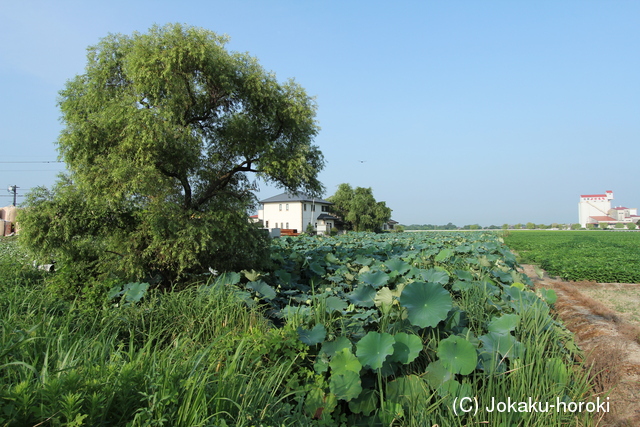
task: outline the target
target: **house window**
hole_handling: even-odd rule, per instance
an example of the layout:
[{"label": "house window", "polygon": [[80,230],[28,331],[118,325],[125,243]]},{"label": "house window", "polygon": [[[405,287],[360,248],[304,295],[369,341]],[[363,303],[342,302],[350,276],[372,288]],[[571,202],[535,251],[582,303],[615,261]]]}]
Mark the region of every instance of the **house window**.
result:
[{"label": "house window", "polygon": [[307,211],[307,204],[305,203],[303,204],[304,210],[305,211]]},{"label": "house window", "polygon": [[282,204],[279,204],[279,211],[282,211]]},{"label": "house window", "polygon": [[286,229],[289,229],[289,224],[287,221],[286,225]]},{"label": "house window", "polygon": [[286,204],[286,211],[289,211],[289,204]]},{"label": "house window", "polygon": [[280,223],[280,228],[284,228],[283,225],[283,223]]},{"label": "house window", "polygon": [[269,228],[269,222],[268,219],[265,223],[265,228]]},{"label": "house window", "polygon": [[322,205],[321,208],[322,212],[329,212],[329,206],[325,205]]},{"label": "house window", "polygon": [[311,205],[311,208],[312,212],[315,212],[315,204]]}]

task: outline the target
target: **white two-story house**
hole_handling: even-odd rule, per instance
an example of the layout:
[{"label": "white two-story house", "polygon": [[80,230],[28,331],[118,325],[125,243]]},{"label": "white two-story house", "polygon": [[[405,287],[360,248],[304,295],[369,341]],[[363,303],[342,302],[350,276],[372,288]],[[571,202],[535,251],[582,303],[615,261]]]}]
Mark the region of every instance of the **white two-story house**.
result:
[{"label": "white two-story house", "polygon": [[271,232],[276,229],[296,230],[297,233],[304,233],[310,223],[318,234],[329,234],[336,225],[337,218],[329,213],[329,207],[332,203],[320,198],[313,198],[300,193],[293,194],[283,193],[276,196],[265,199],[260,201],[261,206],[258,211],[257,220],[263,224],[263,227]]}]

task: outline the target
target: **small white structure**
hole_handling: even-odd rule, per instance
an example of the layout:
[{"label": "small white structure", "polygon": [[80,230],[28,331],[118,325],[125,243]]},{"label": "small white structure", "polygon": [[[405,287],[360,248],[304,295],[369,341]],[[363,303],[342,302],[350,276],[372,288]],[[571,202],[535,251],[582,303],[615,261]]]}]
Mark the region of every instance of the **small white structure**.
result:
[{"label": "small white structure", "polygon": [[275,229],[296,230],[295,233],[304,233],[310,223],[318,234],[329,234],[336,224],[337,218],[329,213],[329,207],[332,203],[320,198],[312,198],[300,193],[293,194],[283,193],[276,196],[269,198],[260,201],[261,207],[258,211],[257,220],[261,222],[264,228],[269,230],[272,235]]},{"label": "small white structure", "polygon": [[590,224],[598,224],[602,227],[608,227],[608,225],[619,223],[627,224],[632,222],[635,223],[640,220],[640,216],[637,215],[637,208],[615,207],[611,208],[611,200],[613,200],[613,191],[606,191],[605,194],[597,194],[581,195],[579,205],[579,223],[583,228]]}]

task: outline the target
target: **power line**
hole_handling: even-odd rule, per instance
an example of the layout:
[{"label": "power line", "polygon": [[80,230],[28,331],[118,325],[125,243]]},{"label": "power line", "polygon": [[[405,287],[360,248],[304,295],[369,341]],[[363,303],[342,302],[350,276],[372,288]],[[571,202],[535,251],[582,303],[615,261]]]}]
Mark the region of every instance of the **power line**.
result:
[{"label": "power line", "polygon": [[0,163],[7,164],[15,164],[22,163],[20,164],[29,163],[63,163],[63,161],[0,161]]}]

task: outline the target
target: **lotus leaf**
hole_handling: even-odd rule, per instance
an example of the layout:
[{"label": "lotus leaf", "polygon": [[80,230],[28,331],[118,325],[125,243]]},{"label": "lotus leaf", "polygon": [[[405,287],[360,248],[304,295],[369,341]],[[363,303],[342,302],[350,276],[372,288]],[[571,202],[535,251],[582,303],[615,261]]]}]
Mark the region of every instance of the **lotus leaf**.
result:
[{"label": "lotus leaf", "polygon": [[399,362],[403,364],[409,364],[417,358],[423,347],[421,339],[416,335],[404,333],[401,332],[394,335],[395,342],[393,354],[390,356],[389,360]]},{"label": "lotus leaf", "polygon": [[354,291],[347,295],[347,298],[354,304],[363,307],[370,307],[374,306],[374,299],[376,295],[376,290],[372,286],[364,284],[360,284]]},{"label": "lotus leaf", "polygon": [[285,318],[289,320],[294,319],[298,317],[304,320],[307,317],[311,314],[311,307],[305,306],[296,306],[286,305],[281,311],[281,315]]},{"label": "lotus leaf", "polygon": [[388,269],[392,272],[397,272],[398,275],[402,275],[408,272],[412,268],[409,264],[397,258],[392,258],[384,263]]},{"label": "lotus leaf", "polygon": [[400,305],[408,309],[408,317],[412,324],[421,327],[435,327],[438,323],[446,318],[449,311],[452,307],[452,300],[449,292],[440,285],[436,283],[413,282],[407,285],[404,289],[399,299]]},{"label": "lotus leaf", "polygon": [[277,294],[275,290],[265,282],[262,280],[259,280],[251,282],[247,285],[247,289],[252,289],[256,292],[260,294],[265,298],[269,300],[275,298]]},{"label": "lotus leaf", "polygon": [[249,281],[253,282],[259,279],[262,275],[261,273],[256,271],[252,269],[253,270],[247,271],[249,270],[242,270],[242,272]]},{"label": "lotus leaf", "polygon": [[357,349],[356,354],[362,365],[367,366],[374,370],[381,368],[385,359],[394,352],[394,345],[395,341],[392,335],[387,333],[381,333],[370,331],[356,344]]},{"label": "lotus leaf", "polygon": [[280,283],[290,283],[292,278],[290,273],[288,271],[280,269],[281,270],[276,270],[274,273]]},{"label": "lotus leaf", "polygon": [[339,263],[339,259],[335,257],[336,256],[332,253],[330,252],[325,255],[325,261],[332,264],[337,264]]},{"label": "lotus leaf", "polygon": [[362,368],[361,364],[357,357],[353,355],[349,348],[343,348],[335,353],[335,354],[331,359],[330,366],[332,370],[332,374],[344,375],[348,371],[359,373]]},{"label": "lotus leaf", "polygon": [[370,416],[370,414],[376,410],[378,402],[378,398],[376,392],[371,389],[364,389],[357,397],[349,401],[348,405],[350,410],[354,413],[361,413],[365,416]]},{"label": "lotus leaf", "polygon": [[441,262],[445,261],[450,258],[453,254],[452,250],[447,248],[440,251],[433,261],[437,262]]},{"label": "lotus leaf", "polygon": [[425,282],[438,283],[445,286],[448,282],[450,277],[447,271],[443,269],[439,268],[433,268],[426,271],[421,271],[421,276]]},{"label": "lotus leaf", "polygon": [[120,292],[114,292],[115,288],[111,290],[110,295],[112,295],[111,298],[122,295],[124,299],[127,303],[137,303],[143,298],[147,291],[149,287],[149,283],[143,283],[134,282],[125,284]]},{"label": "lotus leaf", "polygon": [[219,283],[225,285],[234,285],[239,283],[241,279],[241,275],[239,273],[235,272],[227,272],[223,273],[217,278],[216,283]]},{"label": "lotus leaf", "polygon": [[458,279],[466,281],[472,281],[474,280],[472,275],[470,271],[456,269],[454,272]]},{"label": "lotus leaf", "polygon": [[454,376],[449,370],[445,368],[441,359],[436,361],[432,362],[427,366],[426,371],[425,379],[431,388],[435,390],[443,383],[453,378]]},{"label": "lotus leaf", "polygon": [[326,330],[323,324],[318,323],[310,330],[305,329],[301,327],[298,327],[297,330],[300,340],[304,343],[310,346],[315,345],[319,343],[324,341],[326,337]]},{"label": "lotus leaf", "polygon": [[324,341],[322,345],[321,352],[325,352],[328,356],[332,357],[339,351],[343,349],[347,349],[351,350],[352,346],[351,342],[348,338],[344,336],[339,336],[336,340],[332,341]]},{"label": "lotus leaf", "polygon": [[321,351],[316,358],[316,359],[313,366],[314,366],[314,370],[317,374],[321,374],[328,371],[329,367],[329,356],[325,353]]},{"label": "lotus leaf", "polygon": [[353,262],[361,265],[366,266],[370,265],[373,261],[373,259],[372,258],[361,255],[358,255],[354,261]]},{"label": "lotus leaf", "polygon": [[469,289],[473,287],[475,283],[468,281],[457,280],[453,283],[452,288],[452,290],[457,291],[464,291]]},{"label": "lotus leaf", "polygon": [[478,356],[478,367],[484,371],[489,374],[502,373],[506,371],[506,366],[505,359],[503,359],[497,351],[493,351],[489,352],[482,348]]},{"label": "lotus leaf", "polygon": [[540,288],[539,291],[541,296],[546,303],[550,305],[555,304],[557,301],[557,296],[556,292],[552,289]]},{"label": "lotus leaf", "polygon": [[362,391],[361,381],[359,373],[351,371],[345,371],[344,374],[332,374],[329,381],[330,391],[339,399],[349,401],[352,399],[357,397]]},{"label": "lotus leaf", "polygon": [[515,339],[516,338],[509,334],[502,334],[495,332],[489,332],[489,333],[478,337],[483,344],[483,351],[486,351],[490,353],[495,352],[499,352],[503,357],[515,358],[522,357],[524,350],[522,344]]},{"label": "lotus leaf", "polygon": [[317,419],[326,418],[328,419],[330,414],[333,412],[337,405],[337,401],[336,397],[332,392],[325,396],[325,392],[320,388],[316,387],[309,392],[305,398],[304,407],[308,414]]},{"label": "lotus leaf", "polygon": [[489,332],[496,332],[502,334],[507,334],[514,330],[518,324],[520,320],[520,316],[516,314],[506,314],[492,319],[487,328]]},{"label": "lotus leaf", "polygon": [[491,267],[492,263],[491,262],[488,258],[487,256],[480,256],[477,258],[478,264],[484,267]]},{"label": "lotus leaf", "polygon": [[453,335],[441,341],[438,346],[437,354],[444,367],[454,374],[468,375],[476,368],[477,362],[477,355],[476,348],[464,338]]},{"label": "lotus leaf", "polygon": [[386,387],[386,398],[391,401],[399,403],[406,403],[410,404],[428,392],[428,388],[423,379],[422,379],[416,375],[405,375],[407,376],[400,377],[388,383]]},{"label": "lotus leaf", "polygon": [[363,282],[373,286],[374,288],[378,288],[387,284],[389,280],[389,275],[381,271],[369,271],[359,275],[359,280]]},{"label": "lotus leaf", "polygon": [[348,305],[346,301],[337,297],[333,296],[328,296],[325,301],[326,307],[326,311],[329,313],[333,311],[342,311],[346,309]]},{"label": "lotus leaf", "polygon": [[311,262],[309,265],[309,270],[318,275],[319,276],[324,276],[326,272],[324,268],[317,262]]},{"label": "lotus leaf", "polygon": [[377,307],[389,308],[393,303],[393,293],[388,287],[384,287],[377,291],[374,302]]},{"label": "lotus leaf", "polygon": [[457,332],[464,330],[469,330],[465,327],[468,325],[468,317],[466,312],[454,306],[451,311],[450,311],[446,320],[446,330],[454,330]]}]

